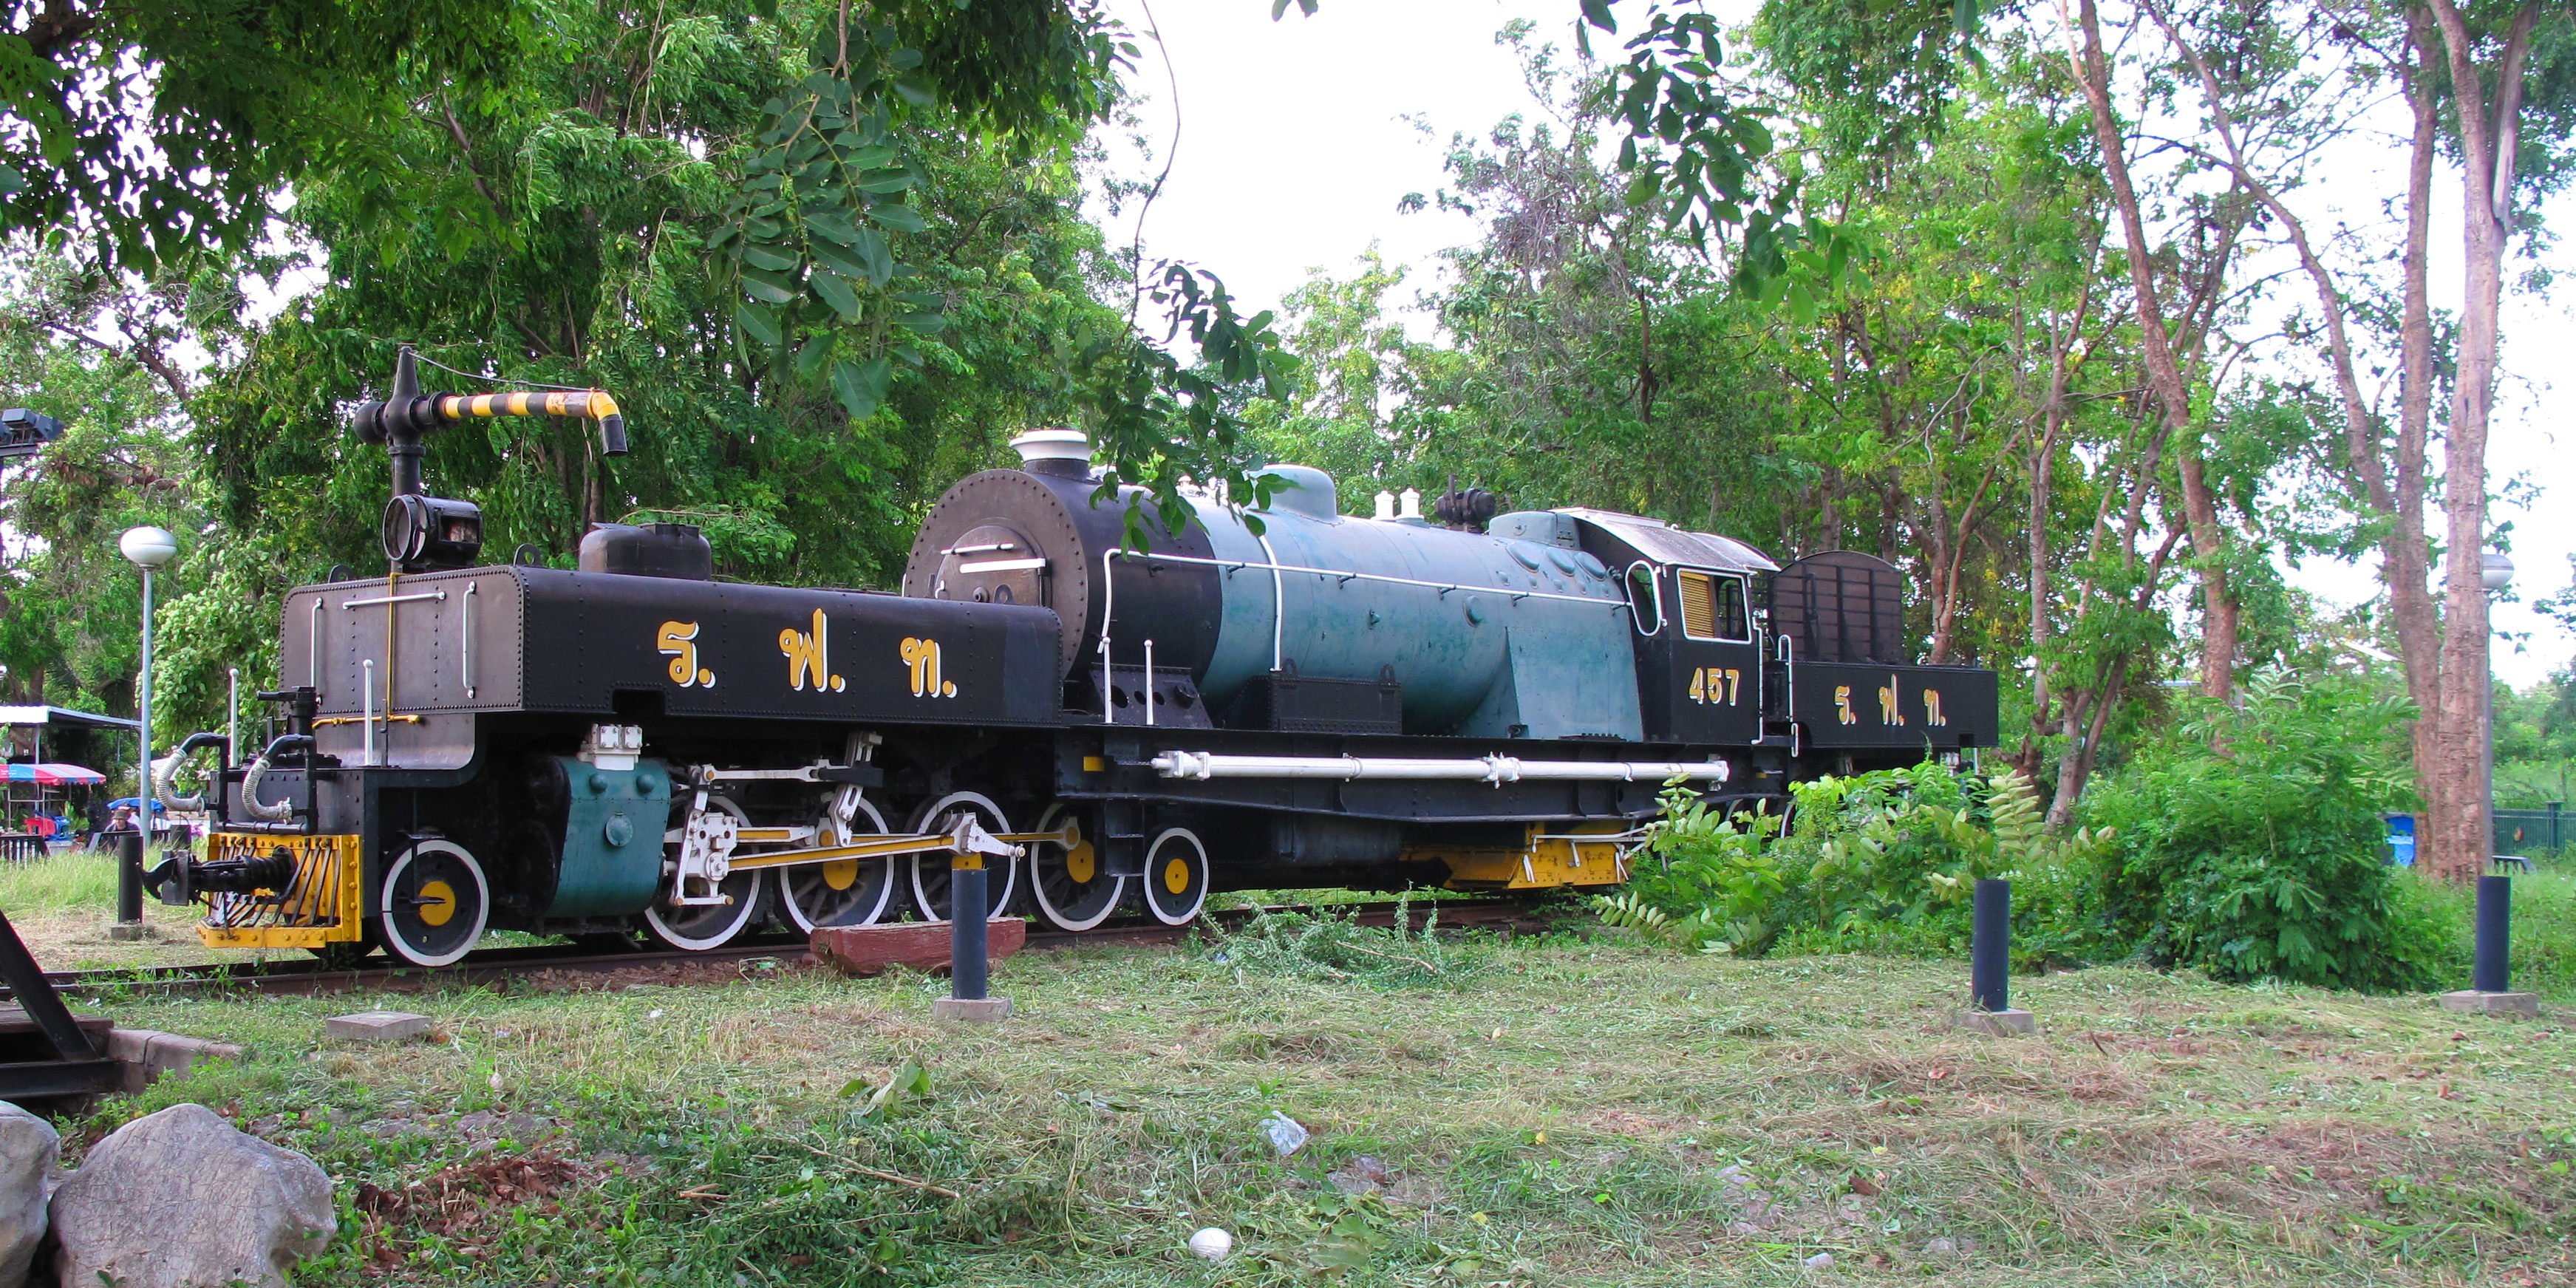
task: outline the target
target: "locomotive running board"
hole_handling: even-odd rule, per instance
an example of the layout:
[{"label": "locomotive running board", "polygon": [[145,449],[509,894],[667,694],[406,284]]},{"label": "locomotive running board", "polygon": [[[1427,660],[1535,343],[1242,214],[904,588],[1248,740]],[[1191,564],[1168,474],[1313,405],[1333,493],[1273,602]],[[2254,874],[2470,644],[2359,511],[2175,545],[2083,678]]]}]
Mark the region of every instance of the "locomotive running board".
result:
[{"label": "locomotive running board", "polygon": [[1726,762],[1528,761],[1500,755],[1449,759],[1254,756],[1175,751],[1158,754],[1147,763],[1162,777],[1196,780],[1226,778],[1474,780],[1500,784],[1522,781],[1665,781],[1680,778],[1725,782],[1730,774]]}]

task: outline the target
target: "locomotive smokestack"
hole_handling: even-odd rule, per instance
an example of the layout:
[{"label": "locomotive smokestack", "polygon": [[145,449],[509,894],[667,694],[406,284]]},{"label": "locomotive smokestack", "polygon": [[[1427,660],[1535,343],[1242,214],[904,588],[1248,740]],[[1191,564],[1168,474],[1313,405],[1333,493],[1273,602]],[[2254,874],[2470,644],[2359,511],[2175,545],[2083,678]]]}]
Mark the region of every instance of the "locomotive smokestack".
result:
[{"label": "locomotive smokestack", "polygon": [[1010,446],[1020,455],[1025,471],[1079,478],[1087,476],[1091,451],[1087,436],[1081,431],[1068,428],[1032,430],[1011,440]]}]

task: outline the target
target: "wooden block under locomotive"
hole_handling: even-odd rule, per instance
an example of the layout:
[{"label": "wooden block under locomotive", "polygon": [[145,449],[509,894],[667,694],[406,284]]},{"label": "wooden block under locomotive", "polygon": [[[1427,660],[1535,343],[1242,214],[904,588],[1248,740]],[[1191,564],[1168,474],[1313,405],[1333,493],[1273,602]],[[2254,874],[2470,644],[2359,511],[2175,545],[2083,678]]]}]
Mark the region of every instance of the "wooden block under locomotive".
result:
[{"label": "wooden block under locomotive", "polygon": [[177,796],[166,765],[154,789],[179,809],[208,808],[209,834],[150,874],[160,898],[203,906],[208,941],[446,964],[493,927],[707,950],[767,923],[799,929],[947,918],[950,872],[980,864],[999,909],[1081,931],[1125,910],[1186,924],[1213,890],[1253,887],[1601,887],[1621,881],[1669,783],[1738,809],[1777,808],[1792,780],[1995,745],[1996,677],[1980,668],[1916,666],[1902,645],[1903,577],[1872,556],[1830,551],[1780,566],[1745,543],[1636,516],[1578,508],[1500,513],[1479,493],[1428,521],[1381,498],[1378,518],[1343,515],[1332,479],[1305,466],[1271,466],[1276,491],[1257,515],[1199,500],[1193,522],[1130,545],[1131,488],[1105,498],[1079,432],[1042,430],[1014,440],[1023,464],[962,479],[925,516],[897,594],[720,582],[704,536],[686,525],[597,526],[571,569],[481,563],[479,510],[423,491],[420,462],[438,429],[476,416],[554,414],[598,420],[610,456],[624,450],[623,417],[607,393],[423,395],[406,352],[386,400],[359,408],[357,431],[389,451],[393,494],[383,522],[386,575],[297,588],[286,599],[272,729],[252,747],[200,733],[174,759],[213,756],[206,802]]}]

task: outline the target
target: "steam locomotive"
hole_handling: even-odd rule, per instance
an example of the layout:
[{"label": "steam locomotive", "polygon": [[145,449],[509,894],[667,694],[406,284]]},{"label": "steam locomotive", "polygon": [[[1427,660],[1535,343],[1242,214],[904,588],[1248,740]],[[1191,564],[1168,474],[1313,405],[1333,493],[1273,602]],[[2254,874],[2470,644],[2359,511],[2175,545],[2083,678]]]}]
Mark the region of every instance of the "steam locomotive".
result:
[{"label": "steam locomotive", "polygon": [[[1901,575],[1882,559],[1837,550],[1778,565],[1744,543],[1635,516],[1581,508],[1497,513],[1485,494],[1451,494],[1426,518],[1412,492],[1350,517],[1322,471],[1276,464],[1267,503],[1249,510],[1201,500],[1181,530],[1128,527],[1132,489],[1105,495],[1080,432],[1041,429],[1013,441],[1022,463],[959,480],[925,516],[896,593],[721,582],[704,535],[686,525],[597,525],[581,541],[577,569],[480,562],[481,515],[470,503],[426,495],[419,470],[428,433],[480,415],[587,416],[613,455],[625,450],[623,418],[606,392],[422,395],[406,350],[388,400],[359,407],[356,429],[392,459],[383,575],[298,587],[286,599],[271,737],[243,764],[221,735],[197,734],[155,773],[164,800],[209,811],[207,835],[148,876],[164,901],[202,904],[204,942],[454,963],[491,927],[711,950],[772,919],[798,929],[950,915],[951,871],[987,864],[992,907],[1079,932],[1131,907],[1174,926],[1192,921],[1212,890],[1330,886],[1525,889],[1619,883],[1668,782],[1733,808],[1776,806],[1791,780],[1994,745],[1997,679],[1981,668],[1913,665],[1901,635]],[[204,798],[176,796],[174,766],[210,751]]]}]

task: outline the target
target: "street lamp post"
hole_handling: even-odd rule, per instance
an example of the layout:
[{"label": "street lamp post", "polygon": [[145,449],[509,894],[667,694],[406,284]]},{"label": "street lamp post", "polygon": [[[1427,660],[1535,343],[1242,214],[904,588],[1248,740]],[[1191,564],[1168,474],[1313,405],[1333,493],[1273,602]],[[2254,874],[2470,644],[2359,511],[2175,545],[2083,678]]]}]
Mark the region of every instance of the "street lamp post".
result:
[{"label": "street lamp post", "polygon": [[127,530],[120,539],[120,553],[142,571],[141,668],[138,686],[138,706],[140,749],[138,832],[134,840],[122,844],[116,925],[111,934],[121,938],[140,938],[142,931],[141,885],[144,850],[150,836],[155,793],[152,778],[152,721],[153,615],[152,574],[177,554],[176,540],[167,530],[146,526]]},{"label": "street lamp post", "polygon": [[[2492,641],[2488,641],[2488,676],[2479,691],[2481,722],[2479,770],[2474,797],[2479,851],[2474,871],[2483,874],[2489,866],[2487,856],[2494,850],[2494,828],[2492,816],[2493,774],[2492,707]],[[2481,587],[2490,598],[2510,586],[2515,570],[2512,561],[2503,553],[2487,552],[2481,559]]]}]

